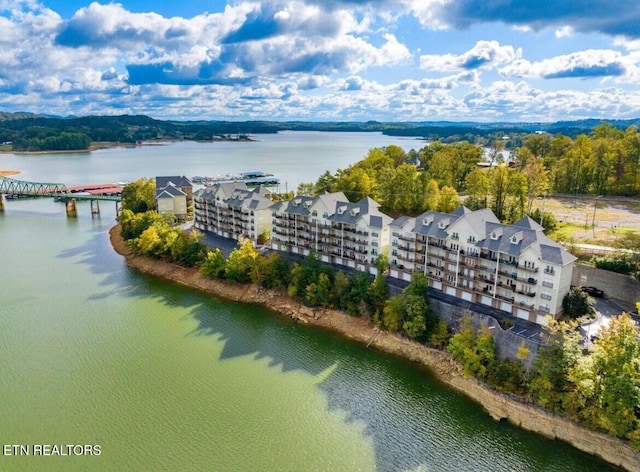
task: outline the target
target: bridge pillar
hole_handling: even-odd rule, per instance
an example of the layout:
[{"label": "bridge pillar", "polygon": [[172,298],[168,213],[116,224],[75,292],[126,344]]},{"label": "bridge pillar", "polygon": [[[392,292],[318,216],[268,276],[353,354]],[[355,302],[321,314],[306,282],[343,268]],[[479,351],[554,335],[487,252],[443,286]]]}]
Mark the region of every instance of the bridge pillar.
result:
[{"label": "bridge pillar", "polygon": [[2,211],[4,210],[4,206],[5,202],[4,201],[4,194],[0,193],[0,211]]},{"label": "bridge pillar", "polygon": [[91,209],[91,214],[94,215],[100,215],[99,201],[95,200],[95,208],[94,205],[94,200],[92,200],[90,201]]},{"label": "bridge pillar", "polygon": [[68,217],[77,217],[77,211],[76,200],[74,199],[67,199],[66,202],[66,212]]}]

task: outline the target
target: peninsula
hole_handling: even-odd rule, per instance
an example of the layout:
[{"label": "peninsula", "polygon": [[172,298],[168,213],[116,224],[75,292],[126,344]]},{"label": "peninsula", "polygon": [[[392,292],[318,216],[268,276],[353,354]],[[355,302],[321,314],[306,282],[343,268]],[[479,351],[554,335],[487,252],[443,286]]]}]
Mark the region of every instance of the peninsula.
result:
[{"label": "peninsula", "polygon": [[553,439],[565,441],[578,449],[629,471],[640,470],[640,452],[622,441],[601,433],[588,430],[568,420],[490,389],[473,378],[463,375],[460,365],[446,352],[433,349],[395,334],[379,330],[365,320],[331,309],[312,309],[301,305],[292,299],[275,291],[263,289],[251,284],[239,284],[205,277],[195,268],[187,268],[173,263],[137,255],[127,248],[121,235],[120,226],[116,225],[110,229],[110,240],[115,251],[124,257],[128,266],[143,273],[158,277],[212,295],[235,301],[259,304],[294,321],[325,329],[382,351],[408,359],[427,368],[442,382],[477,402],[497,421],[506,420],[517,426]]}]

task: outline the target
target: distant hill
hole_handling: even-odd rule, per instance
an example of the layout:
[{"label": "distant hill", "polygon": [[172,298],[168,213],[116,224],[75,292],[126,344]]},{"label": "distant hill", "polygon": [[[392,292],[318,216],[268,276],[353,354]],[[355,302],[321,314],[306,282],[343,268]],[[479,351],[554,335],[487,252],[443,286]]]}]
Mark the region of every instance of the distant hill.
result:
[{"label": "distant hill", "polygon": [[[154,139],[211,141],[227,135],[265,134],[288,130],[358,132],[381,132],[386,135],[416,137],[449,141],[464,139],[474,142],[479,138],[487,138],[498,133],[513,137],[515,142],[524,135],[536,132],[546,132],[574,137],[582,133],[588,133],[604,120],[594,119],[548,123],[525,122],[519,123],[496,122],[492,123],[436,121],[386,123],[375,121],[358,122],[266,121],[227,121],[201,120],[193,121],[157,120],[145,115],[134,115],[67,117],[54,117],[23,112],[13,113],[0,112],[0,142],[15,142],[27,140],[44,142],[63,133],[85,134],[91,141],[106,141],[122,143],[132,143]],[[605,120],[615,127],[625,129],[632,125],[640,125],[640,119],[625,120]]]}]

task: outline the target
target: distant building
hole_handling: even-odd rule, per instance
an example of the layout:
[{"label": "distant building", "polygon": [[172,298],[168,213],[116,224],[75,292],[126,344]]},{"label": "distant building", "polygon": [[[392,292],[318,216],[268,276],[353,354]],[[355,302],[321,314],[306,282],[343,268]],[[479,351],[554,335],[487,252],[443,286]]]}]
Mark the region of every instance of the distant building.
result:
[{"label": "distant building", "polygon": [[175,214],[178,219],[182,220],[186,220],[188,216],[188,207],[192,204],[193,198],[193,187],[191,181],[187,178],[183,176],[165,176],[161,177],[156,177],[156,202],[157,210],[160,214],[171,212]]}]

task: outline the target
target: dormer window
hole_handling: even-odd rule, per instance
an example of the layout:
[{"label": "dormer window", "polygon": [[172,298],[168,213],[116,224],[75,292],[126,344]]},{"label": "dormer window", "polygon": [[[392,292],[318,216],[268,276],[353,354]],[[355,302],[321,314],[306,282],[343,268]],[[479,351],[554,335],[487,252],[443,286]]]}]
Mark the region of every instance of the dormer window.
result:
[{"label": "dormer window", "polygon": [[360,210],[360,208],[353,208],[350,213],[351,213],[352,216],[354,216],[358,214],[359,214]]},{"label": "dormer window", "polygon": [[513,244],[517,244],[523,239],[523,235],[521,231],[518,232],[512,235],[511,239],[510,237],[510,242]]},{"label": "dormer window", "polygon": [[428,226],[432,223],[434,219],[432,215],[428,215],[430,216],[426,216],[423,220],[423,225]]},{"label": "dormer window", "polygon": [[497,232],[493,231],[495,232],[491,232],[490,236],[492,240],[497,240],[498,238],[498,236]]},{"label": "dormer window", "polygon": [[347,207],[345,206],[340,206],[342,207],[338,207],[337,212],[337,213],[341,215],[342,214],[343,214]]}]

